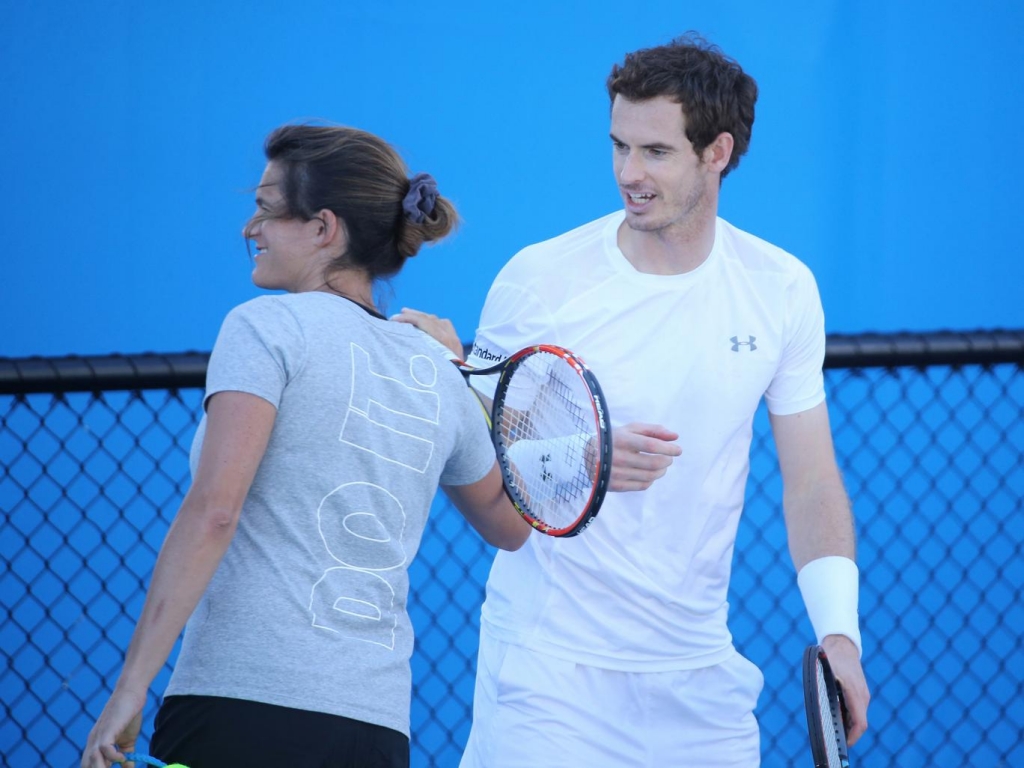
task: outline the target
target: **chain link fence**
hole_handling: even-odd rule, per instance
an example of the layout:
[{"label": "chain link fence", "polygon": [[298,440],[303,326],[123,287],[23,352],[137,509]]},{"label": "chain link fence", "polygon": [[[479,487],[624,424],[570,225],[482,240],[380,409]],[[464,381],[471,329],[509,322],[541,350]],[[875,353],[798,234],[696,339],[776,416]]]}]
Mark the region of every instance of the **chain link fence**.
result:
[{"label": "chain link fence", "polygon": [[[963,334],[831,336],[825,373],[837,451],[857,516],[866,672],[873,690],[870,730],[853,752],[857,764],[868,766],[1021,766],[1024,754],[1024,331]],[[200,409],[206,355],[196,354],[0,360],[0,755],[6,767],[72,766],[118,672],[158,549],[188,483],[187,453]],[[780,508],[781,489],[767,417],[762,409],[756,418],[746,510],[737,543],[730,599],[730,624],[738,648],[762,668],[767,682],[758,707],[764,768],[810,765],[800,679],[801,652],[813,638],[795,585]],[[418,638],[413,663],[413,766],[456,766],[468,733],[480,602],[493,551],[481,543],[442,496],[438,497],[412,573],[411,611]],[[158,696],[151,693],[143,734],[150,733]],[[167,682],[170,665],[153,684],[159,692]]]}]

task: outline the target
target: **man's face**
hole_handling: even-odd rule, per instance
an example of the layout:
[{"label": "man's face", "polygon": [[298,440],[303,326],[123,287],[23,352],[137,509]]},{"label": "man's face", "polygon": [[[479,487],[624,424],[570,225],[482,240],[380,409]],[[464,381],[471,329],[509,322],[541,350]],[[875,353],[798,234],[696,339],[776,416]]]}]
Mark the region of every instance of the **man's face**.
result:
[{"label": "man's face", "polygon": [[663,96],[640,102],[630,101],[617,94],[613,103],[611,117],[611,137],[613,145],[613,167],[626,210],[626,222],[631,229],[647,232],[661,232],[684,225],[708,202],[709,172],[695,152],[685,134],[685,122],[680,104]]}]

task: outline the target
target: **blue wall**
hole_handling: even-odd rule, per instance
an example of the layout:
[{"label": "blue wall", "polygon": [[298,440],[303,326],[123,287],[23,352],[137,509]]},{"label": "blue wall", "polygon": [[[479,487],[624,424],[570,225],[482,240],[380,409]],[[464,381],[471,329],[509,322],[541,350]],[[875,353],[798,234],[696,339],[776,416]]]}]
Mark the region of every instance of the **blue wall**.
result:
[{"label": "blue wall", "polygon": [[209,350],[225,311],[256,294],[239,230],[252,207],[248,190],[262,171],[261,139],[281,122],[323,117],[380,133],[401,148],[414,171],[430,170],[466,219],[455,240],[424,252],[394,284],[389,309],[410,305],[454,318],[463,338],[471,337],[489,282],[516,249],[618,207],[611,171],[604,76],[626,50],[662,42],[689,28],[699,29],[739,60],[758,81],[762,91],[751,152],[724,187],[723,216],[801,256],[819,277],[830,332],[1022,327],[1024,270],[1017,238],[1024,152],[1018,139],[1022,120],[1024,12],[1018,3],[759,2],[739,0],[711,3],[653,0],[644,4],[520,2],[510,3],[313,0],[305,3],[164,1],[43,4],[0,0],[0,219],[4,224],[0,289],[0,355]]}]

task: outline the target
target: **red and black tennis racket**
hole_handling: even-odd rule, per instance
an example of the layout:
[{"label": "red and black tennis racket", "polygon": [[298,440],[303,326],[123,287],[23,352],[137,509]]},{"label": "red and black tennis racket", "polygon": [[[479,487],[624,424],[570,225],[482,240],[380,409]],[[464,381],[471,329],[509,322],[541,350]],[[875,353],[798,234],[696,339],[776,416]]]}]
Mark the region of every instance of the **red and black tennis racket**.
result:
[{"label": "red and black tennis racket", "polygon": [[611,440],[608,410],[597,379],[578,356],[559,346],[543,344],[526,347],[497,365],[480,369],[459,365],[465,375],[499,374],[491,411],[491,432],[507,495],[521,515],[540,532],[556,537],[572,537],[585,529],[597,515],[607,490],[611,467]]},{"label": "red and black tennis racket", "polygon": [[805,705],[811,748],[815,768],[850,768],[846,738],[846,713],[841,688],[834,676],[824,650],[818,644],[806,647],[803,660],[803,680]]}]

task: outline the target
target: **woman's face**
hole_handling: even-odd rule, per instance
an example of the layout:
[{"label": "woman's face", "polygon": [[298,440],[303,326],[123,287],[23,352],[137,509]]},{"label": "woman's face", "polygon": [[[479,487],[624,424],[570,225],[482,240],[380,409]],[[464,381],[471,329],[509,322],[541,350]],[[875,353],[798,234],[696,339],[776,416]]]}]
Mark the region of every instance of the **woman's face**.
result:
[{"label": "woman's face", "polygon": [[323,283],[324,255],[321,251],[318,234],[322,231],[323,222],[316,218],[306,221],[288,215],[281,185],[283,171],[273,160],[266,167],[256,192],[256,211],[243,228],[243,237],[253,241],[256,247],[255,264],[251,279],[258,287],[295,292],[318,289]]}]

